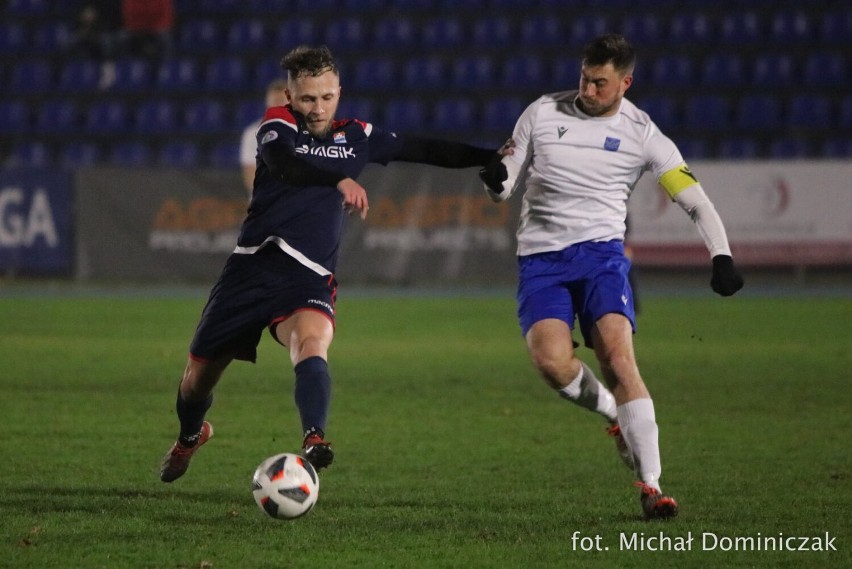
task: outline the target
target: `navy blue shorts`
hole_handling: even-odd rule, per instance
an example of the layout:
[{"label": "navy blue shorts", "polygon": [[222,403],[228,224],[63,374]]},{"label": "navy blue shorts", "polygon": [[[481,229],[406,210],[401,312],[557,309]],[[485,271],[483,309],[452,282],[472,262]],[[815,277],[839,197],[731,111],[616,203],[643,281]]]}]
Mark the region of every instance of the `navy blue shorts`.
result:
[{"label": "navy blue shorts", "polygon": [[519,322],[524,337],[536,322],[549,318],[563,320],[573,330],[576,317],[587,346],[592,347],[592,328],[598,320],[607,313],[618,313],[628,317],[635,332],[635,314],[632,291],[628,278],[631,263],[624,254],[624,247],[621,241],[578,243],[560,251],[540,253],[518,257],[519,281],[517,296]]},{"label": "navy blue shorts", "polygon": [[334,308],[337,284],[333,276],[322,276],[309,269],[276,247],[269,245],[253,254],[233,254],[229,257],[217,283],[213,286],[190,347],[190,357],[200,361],[208,361],[228,353],[237,359],[255,362],[256,349],[265,327],[270,329],[296,312],[304,310],[315,310],[327,316],[334,326]]}]

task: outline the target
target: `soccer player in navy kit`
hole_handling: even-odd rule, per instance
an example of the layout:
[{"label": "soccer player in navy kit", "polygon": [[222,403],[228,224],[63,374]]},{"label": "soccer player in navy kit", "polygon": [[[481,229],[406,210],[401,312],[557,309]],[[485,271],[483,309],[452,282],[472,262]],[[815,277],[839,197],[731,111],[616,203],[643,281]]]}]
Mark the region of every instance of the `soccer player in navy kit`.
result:
[{"label": "soccer player in navy kit", "polygon": [[[184,474],[193,453],[211,437],[214,431],[204,417],[212,402],[212,393],[224,370],[234,359],[256,361],[256,348],[265,327],[281,345],[288,347],[295,374],[295,399],[303,429],[303,454],[318,470],[332,464],[333,452],[325,436],[331,389],[326,353],[333,339],[336,284],[334,273],[346,213],[358,212],[363,220],[369,208],[366,190],[355,180],[368,162],[409,161],[450,168],[485,166],[498,152],[459,143],[401,136],[358,120],[334,120],[340,96],[339,72],[328,47],[299,46],[285,56],[281,65],[288,73],[287,106],[269,108],[257,132],[258,156],[252,199],[238,241],[208,299],[190,347],[188,361],[177,395],[176,409],[180,423],[180,434],[162,462],[161,481],[171,482]],[[505,145],[499,154],[513,152]]]}]

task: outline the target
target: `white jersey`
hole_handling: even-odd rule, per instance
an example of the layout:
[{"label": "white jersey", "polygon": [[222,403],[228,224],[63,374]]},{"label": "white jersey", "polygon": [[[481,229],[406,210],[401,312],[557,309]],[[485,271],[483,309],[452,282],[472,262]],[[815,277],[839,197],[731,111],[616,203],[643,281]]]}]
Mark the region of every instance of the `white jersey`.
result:
[{"label": "white jersey", "polygon": [[257,146],[256,134],[261,122],[260,118],[249,125],[243,130],[239,152],[239,160],[241,166],[255,166],[256,162]]},{"label": "white jersey", "polygon": [[684,160],[673,142],[660,131],[647,114],[626,99],[622,99],[618,113],[607,117],[591,117],[580,111],[574,103],[579,91],[574,90],[544,95],[527,107],[514,128],[515,153],[511,158],[517,163],[523,163],[519,177],[525,190],[519,227],[517,231],[518,255],[560,250],[579,242],[624,240],[627,200],[644,171],[651,171],[657,180],[665,173],[683,164]]}]

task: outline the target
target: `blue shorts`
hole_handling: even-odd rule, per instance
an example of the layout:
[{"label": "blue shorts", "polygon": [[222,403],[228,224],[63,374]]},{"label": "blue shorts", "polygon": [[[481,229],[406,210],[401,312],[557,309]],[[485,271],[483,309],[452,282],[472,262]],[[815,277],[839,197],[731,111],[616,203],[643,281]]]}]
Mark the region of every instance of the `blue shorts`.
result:
[{"label": "blue shorts", "polygon": [[624,254],[624,247],[621,241],[585,242],[570,246],[560,251],[547,252],[518,257],[519,281],[517,296],[519,321],[524,337],[535,323],[544,319],[558,319],[564,321],[573,330],[576,316],[587,347],[592,347],[592,328],[598,320],[607,313],[618,313],[628,317],[635,332],[635,314],[632,291],[628,278],[631,263]]},{"label": "blue shorts", "polygon": [[201,361],[209,361],[227,353],[237,359],[255,362],[256,350],[264,328],[272,330],[273,326],[300,310],[315,310],[325,315],[334,325],[334,308],[337,284],[333,276],[320,276],[274,246],[268,245],[254,254],[233,254],[229,257],[217,283],[213,286],[190,347],[190,358]]}]

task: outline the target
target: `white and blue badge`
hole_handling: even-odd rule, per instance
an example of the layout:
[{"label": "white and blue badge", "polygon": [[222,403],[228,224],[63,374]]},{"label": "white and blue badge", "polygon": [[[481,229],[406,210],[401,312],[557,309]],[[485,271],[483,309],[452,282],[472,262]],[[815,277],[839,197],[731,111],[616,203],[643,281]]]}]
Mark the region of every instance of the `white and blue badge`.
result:
[{"label": "white and blue badge", "polygon": [[618,150],[621,142],[619,138],[606,137],[604,144],[604,149],[608,151],[612,151],[614,152]]},{"label": "white and blue badge", "polygon": [[261,145],[271,142],[277,139],[278,137],[278,133],[274,130],[270,130],[262,137],[261,141]]},{"label": "white and blue badge", "polygon": [[344,144],[347,142],[345,132],[340,131],[333,134],[333,140],[335,144]]}]

